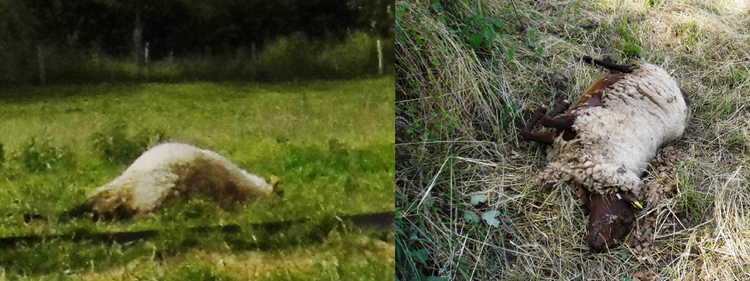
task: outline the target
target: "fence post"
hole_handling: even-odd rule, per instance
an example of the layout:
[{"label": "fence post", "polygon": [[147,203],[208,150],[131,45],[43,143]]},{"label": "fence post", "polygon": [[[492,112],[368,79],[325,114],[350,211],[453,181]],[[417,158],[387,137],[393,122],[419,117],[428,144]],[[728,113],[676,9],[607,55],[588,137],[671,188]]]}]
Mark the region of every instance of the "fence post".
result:
[{"label": "fence post", "polygon": [[150,47],[149,42],[145,42],[143,53],[144,57],[143,58],[144,69],[145,75],[147,78],[149,75],[149,55]]},{"label": "fence post", "polygon": [[149,42],[147,42],[145,43],[144,52],[144,62],[147,66],[149,62]]},{"label": "fence post", "polygon": [[378,60],[378,74],[381,75],[383,74],[383,66],[382,59],[383,61],[382,55],[381,42],[378,38],[377,42]]}]

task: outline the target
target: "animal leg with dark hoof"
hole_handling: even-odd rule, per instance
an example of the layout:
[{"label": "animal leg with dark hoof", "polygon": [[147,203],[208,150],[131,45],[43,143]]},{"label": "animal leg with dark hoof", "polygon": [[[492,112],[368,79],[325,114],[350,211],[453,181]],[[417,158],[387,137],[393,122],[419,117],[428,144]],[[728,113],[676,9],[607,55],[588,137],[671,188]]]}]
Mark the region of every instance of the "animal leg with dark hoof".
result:
[{"label": "animal leg with dark hoof", "polygon": [[89,200],[65,212],[58,217],[58,222],[66,222],[71,220],[75,218],[81,217],[88,213],[92,213],[93,202]]},{"label": "animal leg with dark hoof", "polygon": [[553,118],[557,116],[569,108],[570,104],[569,101],[565,100],[563,100],[563,101],[556,105],[553,109],[551,113],[546,116]]},{"label": "animal leg with dark hoof", "polygon": [[546,127],[559,129],[573,131],[572,127],[575,121],[576,115],[567,115],[554,118],[549,118],[548,116],[544,116],[541,121],[542,125]]},{"label": "animal leg with dark hoof", "polygon": [[543,126],[553,128],[572,131],[572,126],[575,121],[576,115],[568,115],[556,117],[561,113],[565,111],[570,105],[568,101],[563,101],[555,107],[551,113],[542,117],[541,122]]},{"label": "animal leg with dark hoof", "polygon": [[557,135],[555,132],[532,133],[533,128],[539,121],[543,117],[547,110],[542,104],[533,115],[531,119],[527,124],[521,131],[521,135],[524,140],[530,141],[534,141],[552,145]]},{"label": "animal leg with dark hoof", "polygon": [[583,56],[582,58],[585,62],[598,65],[608,69],[613,74],[620,73],[618,72],[626,73],[630,73],[634,70],[630,67],[625,65],[620,65],[612,63],[611,59],[599,60],[591,58],[593,57],[587,56]]},{"label": "animal leg with dark hoof", "polygon": [[24,221],[24,223],[29,223],[32,221],[38,220],[42,221],[46,221],[49,220],[45,216],[38,214],[27,213],[23,215]]}]

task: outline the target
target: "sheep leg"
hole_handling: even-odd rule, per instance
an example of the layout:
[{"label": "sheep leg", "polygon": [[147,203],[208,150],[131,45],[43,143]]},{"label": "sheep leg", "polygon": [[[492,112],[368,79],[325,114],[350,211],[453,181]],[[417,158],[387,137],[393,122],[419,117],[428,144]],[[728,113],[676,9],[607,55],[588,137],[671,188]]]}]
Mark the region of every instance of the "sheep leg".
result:
[{"label": "sheep leg", "polygon": [[563,101],[554,107],[552,112],[546,116],[553,118],[557,116],[561,113],[568,109],[570,105],[569,101],[565,100],[563,100]]},{"label": "sheep leg", "polygon": [[525,135],[522,131],[522,136],[525,140],[538,142],[546,144],[551,145],[554,143],[554,139],[558,136],[556,132],[533,133],[525,133]]},{"label": "sheep leg", "polygon": [[572,131],[572,126],[575,120],[576,115],[568,115],[556,117],[570,106],[569,102],[566,100],[556,106],[550,114],[546,115],[541,118],[542,125],[546,127],[568,130]]},{"label": "sheep leg", "polygon": [[92,213],[93,203],[93,201],[89,200],[87,200],[87,201],[62,214],[58,217],[58,222],[66,222],[72,219],[83,216],[87,213]]},{"label": "sheep leg", "polygon": [[625,73],[630,73],[634,70],[629,67],[625,65],[620,65],[612,63],[612,62],[611,58],[605,58],[605,60],[600,60],[594,59],[589,56],[583,56],[582,58],[585,62],[598,65],[603,67],[609,69],[612,74],[615,74],[620,72]]},{"label": "sheep leg", "polygon": [[557,136],[556,132],[532,133],[533,128],[539,121],[543,117],[547,110],[542,104],[533,115],[531,119],[527,124],[521,131],[521,135],[524,140],[530,141],[534,141],[543,143],[548,144],[553,144],[554,140]]},{"label": "sheep leg", "polygon": [[546,127],[559,129],[573,131],[572,125],[575,123],[576,115],[567,115],[554,118],[549,118],[549,116],[544,116],[541,121],[542,125]]}]

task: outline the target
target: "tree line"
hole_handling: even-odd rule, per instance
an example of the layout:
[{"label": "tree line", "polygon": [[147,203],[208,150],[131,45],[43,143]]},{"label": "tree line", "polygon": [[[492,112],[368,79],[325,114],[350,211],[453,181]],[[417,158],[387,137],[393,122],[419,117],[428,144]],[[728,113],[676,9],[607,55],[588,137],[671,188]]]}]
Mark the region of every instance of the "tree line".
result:
[{"label": "tree line", "polygon": [[355,32],[363,33],[376,38],[393,38],[394,28],[393,2],[385,0],[220,0],[207,1],[187,0],[133,0],[127,1],[105,0],[0,0],[0,51],[4,51],[0,59],[6,61],[0,68],[4,75],[0,81],[25,80],[12,72],[44,72],[43,68],[55,69],[55,62],[45,62],[45,57],[95,54],[115,59],[132,58],[144,58],[146,51],[150,60],[155,61],[171,58],[203,56],[226,56],[242,50],[249,52],[259,52],[276,40],[292,36],[303,36],[305,41],[329,43],[346,40],[347,36]]}]

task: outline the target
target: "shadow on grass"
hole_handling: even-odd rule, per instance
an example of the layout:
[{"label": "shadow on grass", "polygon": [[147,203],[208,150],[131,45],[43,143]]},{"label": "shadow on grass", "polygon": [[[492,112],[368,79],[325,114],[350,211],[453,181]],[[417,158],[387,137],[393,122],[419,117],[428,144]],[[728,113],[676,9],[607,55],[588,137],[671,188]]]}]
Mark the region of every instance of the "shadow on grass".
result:
[{"label": "shadow on grass", "polygon": [[[100,269],[122,264],[139,257],[146,256],[162,259],[218,240],[235,250],[277,251],[303,245],[316,245],[322,243],[331,231],[335,230],[367,232],[380,239],[386,239],[388,233],[394,230],[395,222],[394,211],[375,213],[327,217],[320,220],[302,219],[241,225],[204,226],[193,227],[184,232],[174,229],[166,229],[100,233],[78,230],[67,233],[48,235],[30,235],[0,238],[0,266],[12,273],[25,274],[41,274],[71,270],[80,270],[92,267],[95,262]],[[143,243],[149,240],[157,240],[152,243]]]}]

